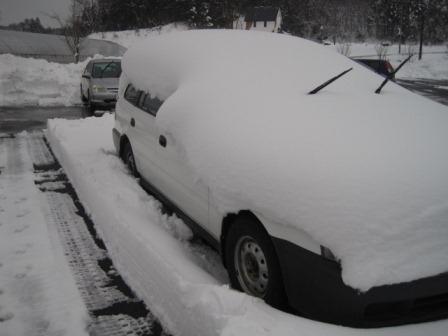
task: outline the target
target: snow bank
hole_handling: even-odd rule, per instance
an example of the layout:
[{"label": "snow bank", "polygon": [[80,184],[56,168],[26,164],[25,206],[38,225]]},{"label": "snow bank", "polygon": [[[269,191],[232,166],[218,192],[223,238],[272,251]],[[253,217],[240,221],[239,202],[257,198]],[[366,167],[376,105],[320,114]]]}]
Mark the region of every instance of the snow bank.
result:
[{"label": "snow bank", "polygon": [[172,23],[170,24],[153,28],[130,30],[110,32],[103,32],[90,34],[88,37],[94,39],[99,39],[111,41],[119,44],[127,48],[134,44],[145,40],[150,37],[173,32],[180,31],[188,30],[189,29],[187,25],[182,23]]},{"label": "snow bank", "polygon": [[172,334],[191,336],[235,335],[318,336],[322,335],[345,336],[419,336],[424,335],[441,336],[446,334],[448,320],[424,324],[374,330],[363,330],[346,328],[320,323],[283,313],[268,306],[259,300],[229,289],[222,274],[218,259],[209,251],[197,253],[198,247],[187,242],[189,235],[181,221],[161,215],[159,203],[145,193],[128,173],[116,155],[112,144],[111,129],[113,125],[113,117],[107,115],[101,118],[90,118],[76,121],[60,120],[49,120],[47,136],[52,147],[78,193],[85,207],[89,210],[97,228],[107,247],[116,267],[131,287],[145,302]]},{"label": "snow bank", "polygon": [[6,54],[0,55],[0,106],[22,106],[27,105],[50,106],[69,106],[81,103],[79,90],[81,75],[87,61],[76,64],[72,63],[68,64],[62,64],[49,62],[41,59],[25,58]]},{"label": "snow bank", "polygon": [[[388,83],[381,95],[373,94],[384,78],[332,51],[307,40],[281,35],[240,31],[216,31],[192,31],[155,37],[128,50],[123,59],[123,71],[133,84],[166,101],[159,111],[156,121],[159,128],[174,140],[179,152],[211,190],[214,199],[223,214],[247,209],[292,226],[305,230],[321,244],[330,248],[341,261],[343,279],[346,284],[364,291],[374,286],[403,282],[448,271],[448,127],[448,111],[446,107],[414,94],[393,83]],[[354,70],[316,95],[307,95],[308,91],[351,66]],[[129,79],[123,77],[120,83],[122,91]]]}]

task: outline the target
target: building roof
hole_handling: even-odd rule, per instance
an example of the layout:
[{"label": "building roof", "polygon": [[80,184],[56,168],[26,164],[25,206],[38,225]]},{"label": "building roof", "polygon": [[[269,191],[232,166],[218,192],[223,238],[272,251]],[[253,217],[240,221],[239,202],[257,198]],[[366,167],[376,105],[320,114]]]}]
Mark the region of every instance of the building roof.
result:
[{"label": "building roof", "polygon": [[275,21],[278,13],[279,9],[275,7],[254,7],[248,9],[245,14],[245,22],[267,21]]},{"label": "building roof", "polygon": [[[64,37],[65,36],[24,32],[5,30],[0,30],[0,54],[7,53],[18,55],[37,56],[59,55],[64,56],[72,56],[72,53],[67,44]],[[106,56],[122,56],[127,49],[113,42],[100,40],[87,39],[83,39],[80,44],[80,54],[83,56],[92,56],[96,54],[100,54]]]}]

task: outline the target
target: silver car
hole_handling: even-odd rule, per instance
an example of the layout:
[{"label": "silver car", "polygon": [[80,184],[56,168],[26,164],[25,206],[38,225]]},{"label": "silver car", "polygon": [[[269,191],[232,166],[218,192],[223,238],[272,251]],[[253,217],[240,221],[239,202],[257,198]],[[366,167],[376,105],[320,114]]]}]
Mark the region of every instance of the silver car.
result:
[{"label": "silver car", "polygon": [[87,111],[91,114],[96,110],[106,110],[115,108],[119,79],[121,72],[121,59],[96,59],[90,61],[87,65],[82,75],[80,89],[82,102],[86,105]]}]

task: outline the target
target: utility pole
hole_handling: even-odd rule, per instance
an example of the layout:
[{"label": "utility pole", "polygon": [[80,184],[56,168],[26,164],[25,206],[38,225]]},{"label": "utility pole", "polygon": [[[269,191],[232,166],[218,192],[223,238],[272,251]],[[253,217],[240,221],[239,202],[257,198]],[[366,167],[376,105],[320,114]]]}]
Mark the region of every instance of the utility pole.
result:
[{"label": "utility pole", "polygon": [[423,59],[422,58],[423,48],[424,30],[425,26],[425,19],[428,9],[429,4],[429,0],[424,0],[420,2],[420,20],[419,25],[420,23],[419,30],[420,35],[419,50],[419,60]]},{"label": "utility pole", "polygon": [[422,58],[423,48],[423,44],[424,26],[424,15],[425,14],[421,13],[420,20],[420,33],[419,50],[419,60],[423,59]]}]

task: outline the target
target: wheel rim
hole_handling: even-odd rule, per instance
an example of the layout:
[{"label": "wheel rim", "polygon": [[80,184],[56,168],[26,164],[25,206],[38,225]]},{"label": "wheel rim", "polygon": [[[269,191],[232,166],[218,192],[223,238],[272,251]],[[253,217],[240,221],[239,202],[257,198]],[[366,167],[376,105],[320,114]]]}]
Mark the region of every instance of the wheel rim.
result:
[{"label": "wheel rim", "polygon": [[261,298],[266,294],[269,280],[269,273],[266,259],[262,249],[254,239],[248,236],[244,236],[239,239],[235,247],[234,262],[235,268],[240,285],[245,292]]}]

